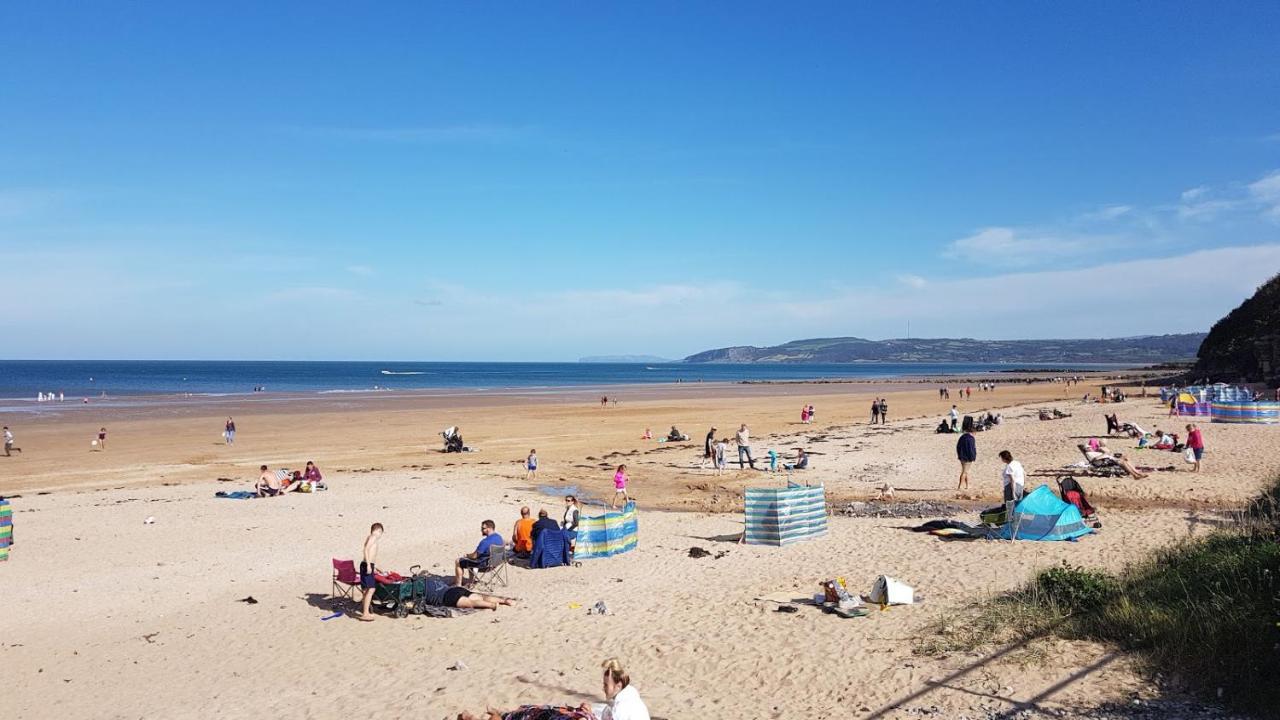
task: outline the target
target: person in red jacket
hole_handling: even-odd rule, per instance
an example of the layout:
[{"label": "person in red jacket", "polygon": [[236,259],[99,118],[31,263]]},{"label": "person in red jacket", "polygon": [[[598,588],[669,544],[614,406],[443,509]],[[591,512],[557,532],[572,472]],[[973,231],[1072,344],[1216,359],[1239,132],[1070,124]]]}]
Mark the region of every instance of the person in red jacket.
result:
[{"label": "person in red jacket", "polygon": [[1194,456],[1194,461],[1192,472],[1198,472],[1201,468],[1201,461],[1204,449],[1204,443],[1200,429],[1193,424],[1186,425],[1187,435],[1186,447],[1192,451]]}]

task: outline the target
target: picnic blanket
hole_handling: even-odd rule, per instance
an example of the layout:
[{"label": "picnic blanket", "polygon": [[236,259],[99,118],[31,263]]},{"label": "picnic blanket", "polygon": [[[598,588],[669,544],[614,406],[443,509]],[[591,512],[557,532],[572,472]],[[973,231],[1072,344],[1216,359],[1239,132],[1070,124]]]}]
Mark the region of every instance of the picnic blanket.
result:
[{"label": "picnic blanket", "polygon": [[256,493],[252,491],[235,491],[229,492],[223,491],[219,491],[214,494],[216,498],[240,500],[249,499],[253,499],[257,497]]}]

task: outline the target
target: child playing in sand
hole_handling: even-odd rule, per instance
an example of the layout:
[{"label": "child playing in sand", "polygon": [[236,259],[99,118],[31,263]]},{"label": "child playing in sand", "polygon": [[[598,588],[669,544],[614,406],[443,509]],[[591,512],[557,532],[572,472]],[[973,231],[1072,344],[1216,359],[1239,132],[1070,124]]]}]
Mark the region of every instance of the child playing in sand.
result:
[{"label": "child playing in sand", "polygon": [[375,566],[379,540],[384,530],[382,523],[372,523],[370,533],[364,542],[363,551],[363,558],[360,564],[360,583],[363,590],[361,615],[357,619],[364,621],[371,621],[375,619],[371,614],[370,607],[377,585],[375,574]]},{"label": "child playing in sand", "polygon": [[526,459],[526,481],[531,481],[535,480],[538,467],[538,460],[536,452],[536,449],[531,449]]},{"label": "child playing in sand", "polygon": [[727,462],[727,442],[724,438],[720,438],[715,442],[714,449],[714,458],[717,476],[723,475]]},{"label": "child playing in sand", "polygon": [[611,504],[611,509],[616,508],[619,497],[623,499],[624,506],[630,499],[627,492],[627,484],[628,478],[626,472],[626,464],[618,466],[614,477],[615,491]]}]

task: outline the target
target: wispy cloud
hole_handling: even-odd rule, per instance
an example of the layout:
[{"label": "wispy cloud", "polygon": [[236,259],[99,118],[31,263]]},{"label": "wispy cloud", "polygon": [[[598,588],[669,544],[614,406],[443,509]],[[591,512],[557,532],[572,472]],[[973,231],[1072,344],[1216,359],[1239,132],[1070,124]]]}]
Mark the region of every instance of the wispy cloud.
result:
[{"label": "wispy cloud", "polygon": [[1112,221],[1130,214],[1134,208],[1130,205],[1108,205],[1093,211],[1084,213],[1079,217],[1082,222]]},{"label": "wispy cloud", "polygon": [[1280,222],[1280,170],[1275,170],[1262,178],[1248,185],[1248,191],[1251,197],[1262,206],[1263,215],[1270,220]]},{"label": "wispy cloud", "polygon": [[1111,236],[1076,234],[1046,229],[1003,227],[998,226],[982,228],[970,235],[951,242],[944,253],[946,257],[1005,266],[1025,266],[1035,262],[1076,255],[1115,240]]},{"label": "wispy cloud", "polygon": [[373,127],[375,126],[291,126],[286,130],[307,138],[362,142],[421,144],[456,144],[475,143],[484,144],[509,142],[528,135],[528,128],[508,125],[490,124],[460,124],[452,125]]},{"label": "wispy cloud", "polygon": [[341,300],[348,301],[358,298],[358,294],[346,289],[333,287],[315,286],[304,286],[302,287],[286,288],[270,292],[265,297],[266,301],[287,303],[298,302],[315,302]]},{"label": "wispy cloud", "polygon": [[364,277],[374,276],[375,271],[371,266],[360,264],[346,266],[346,271],[352,274]]},{"label": "wispy cloud", "polygon": [[916,289],[924,288],[929,282],[924,278],[918,275],[912,274],[899,274],[896,278],[899,283],[904,286]]}]

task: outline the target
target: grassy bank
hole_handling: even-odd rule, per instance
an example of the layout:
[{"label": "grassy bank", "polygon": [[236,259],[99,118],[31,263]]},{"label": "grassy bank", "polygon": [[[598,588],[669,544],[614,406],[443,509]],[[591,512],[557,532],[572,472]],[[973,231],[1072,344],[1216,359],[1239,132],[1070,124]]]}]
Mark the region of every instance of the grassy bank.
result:
[{"label": "grassy bank", "polygon": [[935,627],[934,635],[918,642],[917,653],[932,654],[969,650],[988,644],[1015,642],[1050,636],[1106,642],[1137,653],[1151,673],[1160,672],[1186,688],[1233,707],[1266,717],[1280,717],[1280,520],[1280,481],[1277,477],[1243,514],[1207,536],[1174,544],[1116,575],[1067,565],[1042,571],[1028,585],[984,604],[971,615],[952,618]]}]

